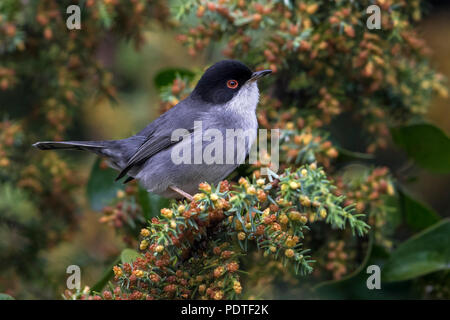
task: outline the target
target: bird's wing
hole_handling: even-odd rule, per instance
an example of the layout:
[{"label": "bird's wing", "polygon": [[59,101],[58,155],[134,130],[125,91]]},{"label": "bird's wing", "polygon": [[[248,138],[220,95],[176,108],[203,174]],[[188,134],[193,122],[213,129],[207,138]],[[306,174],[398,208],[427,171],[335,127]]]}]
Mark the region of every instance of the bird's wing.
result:
[{"label": "bird's wing", "polygon": [[[125,168],[121,171],[116,179],[116,181],[120,179],[126,175],[130,169],[137,165],[141,164],[159,152],[177,143],[182,140],[176,141],[171,141],[171,135],[167,136],[159,136],[152,136],[147,139],[137,150],[128,161]],[[189,133],[193,131],[193,129],[188,129]]]},{"label": "bird's wing", "polygon": [[199,119],[200,115],[198,109],[182,101],[150,124],[136,136],[145,136],[144,141],[129,159],[126,165],[119,174],[115,181],[120,179],[126,175],[130,169],[137,165],[141,164],[159,152],[177,143],[183,139],[176,141],[172,141],[172,132],[177,129],[186,129],[190,134],[194,129],[194,121]]}]

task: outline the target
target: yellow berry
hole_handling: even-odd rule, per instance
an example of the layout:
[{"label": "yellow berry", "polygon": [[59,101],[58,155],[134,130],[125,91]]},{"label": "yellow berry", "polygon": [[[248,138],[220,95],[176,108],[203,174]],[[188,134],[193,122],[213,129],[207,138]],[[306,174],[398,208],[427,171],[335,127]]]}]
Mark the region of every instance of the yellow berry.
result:
[{"label": "yellow berry", "polygon": [[286,241],[285,243],[287,247],[291,247],[290,248],[295,246],[296,245],[296,241],[291,237],[289,237]]},{"label": "yellow berry", "polygon": [[284,214],[282,214],[281,216],[280,214],[279,220],[281,224],[287,224],[289,221],[288,217]]},{"label": "yellow berry", "polygon": [[0,161],[0,167],[5,167],[9,166],[10,163],[9,159],[5,158],[1,158]]},{"label": "yellow berry", "polygon": [[395,192],[394,188],[391,183],[388,183],[387,190],[387,194],[391,196],[392,196],[396,193]]},{"label": "yellow berry", "polygon": [[294,190],[298,189],[300,186],[300,184],[294,181],[292,181],[289,183],[289,187]]},{"label": "yellow berry", "polygon": [[265,183],[265,179],[261,178],[257,180],[256,183],[258,186],[263,186]]},{"label": "yellow berry", "polygon": [[198,193],[194,195],[193,198],[196,202],[197,201],[204,199],[205,195],[206,194],[200,193]]},{"label": "yellow berry", "polygon": [[133,271],[133,273],[136,277],[140,278],[144,276],[144,271],[140,270],[137,270]]},{"label": "yellow berry", "polygon": [[142,240],[140,243],[140,250],[144,250],[148,247],[149,243],[147,240]]},{"label": "yellow berry", "polygon": [[289,249],[285,250],[285,256],[289,258],[293,257],[295,253],[294,253],[293,249]]},{"label": "yellow berry", "polygon": [[120,277],[123,275],[123,272],[121,268],[117,266],[114,266],[113,269],[115,276]]},{"label": "yellow berry", "polygon": [[301,215],[300,217],[300,221],[301,223],[306,224],[308,221],[307,217],[305,215]]},{"label": "yellow berry", "polygon": [[210,195],[210,199],[213,201],[217,201],[219,198],[217,194],[213,193]]},{"label": "yellow berry", "polygon": [[125,197],[125,192],[122,190],[118,190],[117,192],[117,196],[116,194],[117,198],[118,198],[120,199]]},{"label": "yellow berry", "polygon": [[255,195],[256,193],[256,189],[252,186],[251,186],[246,189],[246,193],[250,195]]},{"label": "yellow berry", "polygon": [[300,195],[300,204],[303,206],[308,207],[312,204],[311,203],[310,199],[306,196],[302,195],[301,197]]},{"label": "yellow berry", "polygon": [[315,3],[308,5],[306,8],[306,12],[309,14],[314,14],[317,10],[319,6],[317,3]]},{"label": "yellow berry", "polygon": [[224,294],[223,291],[219,290],[221,291],[217,291],[214,296],[215,301],[216,300],[220,300],[223,299]]},{"label": "yellow berry", "polygon": [[292,122],[287,122],[286,125],[286,129],[289,130],[293,130],[294,128],[294,123]]},{"label": "yellow berry", "polygon": [[234,290],[236,294],[240,294],[242,292],[242,288],[240,283],[239,281],[235,281],[233,285],[233,290]]},{"label": "yellow berry", "polygon": [[173,215],[173,211],[169,209],[165,208],[164,208],[162,209],[161,210],[161,214],[165,217],[170,219],[170,217],[171,219]]},{"label": "yellow berry", "polygon": [[204,182],[205,183],[200,183],[199,186],[199,190],[201,190],[208,193],[211,192],[211,187],[208,183]]},{"label": "yellow berry", "polygon": [[293,221],[300,221],[301,217],[301,216],[300,212],[296,211],[291,211],[289,214],[289,218]]}]

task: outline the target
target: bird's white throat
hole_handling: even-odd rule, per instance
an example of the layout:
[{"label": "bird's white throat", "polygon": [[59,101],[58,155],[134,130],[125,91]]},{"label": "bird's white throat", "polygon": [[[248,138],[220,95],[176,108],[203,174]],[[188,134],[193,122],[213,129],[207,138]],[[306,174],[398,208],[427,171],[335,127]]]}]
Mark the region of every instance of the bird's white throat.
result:
[{"label": "bird's white throat", "polygon": [[245,117],[255,116],[255,113],[259,98],[259,92],[256,81],[254,81],[245,83],[239,91],[229,102],[225,103],[224,108],[227,110],[232,111],[236,113]]},{"label": "bird's white throat", "polygon": [[[234,125],[244,130],[248,139],[246,144],[244,136],[237,144],[240,144],[247,145],[247,152],[256,140],[258,124],[256,114],[256,109],[259,99],[259,92],[256,81],[252,81],[244,84],[237,94],[228,102],[225,104],[224,109],[233,114],[239,117],[233,117],[236,122]],[[245,154],[240,156],[245,158]]]}]

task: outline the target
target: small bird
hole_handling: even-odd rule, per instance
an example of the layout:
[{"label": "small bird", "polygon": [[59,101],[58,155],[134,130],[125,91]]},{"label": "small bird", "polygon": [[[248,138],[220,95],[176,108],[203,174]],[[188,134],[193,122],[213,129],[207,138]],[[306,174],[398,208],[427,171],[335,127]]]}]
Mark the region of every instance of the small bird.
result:
[{"label": "small bird", "polygon": [[[258,125],[256,115],[256,109],[259,98],[257,80],[273,71],[267,70],[253,72],[244,64],[235,60],[224,60],[214,64],[206,70],[190,95],[156,119],[135,135],[121,140],[93,141],[50,141],[38,142],[32,145],[42,150],[59,149],[69,149],[89,151],[107,158],[109,166],[120,172],[116,180],[128,176],[124,183],[136,179],[150,192],[169,198],[185,198],[192,200],[192,194],[197,192],[199,184],[203,182],[215,184],[227,177],[245,158],[256,138]],[[184,133],[174,139],[173,135],[176,130]],[[178,161],[180,156],[185,161]]]}]

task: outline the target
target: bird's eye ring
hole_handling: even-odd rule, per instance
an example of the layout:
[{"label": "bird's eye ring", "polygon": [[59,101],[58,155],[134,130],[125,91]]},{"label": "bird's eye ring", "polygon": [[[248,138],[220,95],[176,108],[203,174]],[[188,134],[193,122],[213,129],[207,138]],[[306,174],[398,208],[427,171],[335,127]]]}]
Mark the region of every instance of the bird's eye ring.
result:
[{"label": "bird's eye ring", "polygon": [[234,89],[238,87],[238,81],[234,80],[228,80],[227,83],[227,87],[231,89]]}]

